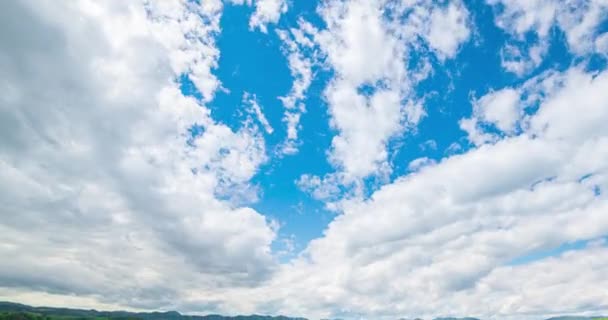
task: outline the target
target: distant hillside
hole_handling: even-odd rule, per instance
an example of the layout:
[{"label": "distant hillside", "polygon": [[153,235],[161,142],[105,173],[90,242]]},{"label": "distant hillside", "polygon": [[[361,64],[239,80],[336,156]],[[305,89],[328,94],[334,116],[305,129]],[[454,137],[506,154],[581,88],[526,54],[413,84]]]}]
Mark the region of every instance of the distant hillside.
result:
[{"label": "distant hillside", "polygon": [[[49,318],[52,320],[58,319],[79,320],[86,320],[90,319],[99,320],[125,320],[129,319],[146,320],[307,320],[304,318],[296,318],[281,316],[268,316],[258,315],[238,316],[204,315],[206,316],[187,315],[183,315],[176,311],[160,312],[138,312],[116,311],[103,311],[79,309],[44,307],[34,307],[22,304],[9,302],[0,302],[0,320],[43,320]],[[28,313],[31,316],[39,316],[35,318],[27,318]],[[9,318],[6,317],[10,314]]]},{"label": "distant hillside", "polygon": [[[64,308],[42,307],[34,307],[22,304],[9,302],[4,302],[0,301],[0,320],[308,320],[304,318],[297,318],[281,316],[270,316],[258,315],[236,316],[207,315],[203,316],[189,315],[183,315],[176,311],[160,312],[138,312],[116,311],[104,311]],[[559,317],[554,317],[544,320],[608,320],[608,317],[602,316],[587,317],[571,316],[563,316]],[[462,318],[440,317],[432,320],[480,320],[476,318],[466,317]],[[423,320],[417,318],[414,320]]]}]

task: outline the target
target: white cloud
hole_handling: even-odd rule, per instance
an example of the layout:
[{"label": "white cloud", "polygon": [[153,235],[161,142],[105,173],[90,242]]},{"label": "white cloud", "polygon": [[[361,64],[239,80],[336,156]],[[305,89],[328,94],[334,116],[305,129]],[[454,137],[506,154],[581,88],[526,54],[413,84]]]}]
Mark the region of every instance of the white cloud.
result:
[{"label": "white cloud", "polygon": [[250,16],[249,27],[253,30],[257,28],[264,33],[267,33],[267,24],[272,23],[277,24],[281,15],[287,12],[288,8],[286,0],[229,0],[232,4],[242,5],[255,6],[255,12]]},{"label": "white cloud", "polygon": [[553,75],[544,82],[550,81],[557,84],[552,85],[549,89],[552,96],[545,103],[547,107],[540,110],[530,121],[530,130],[536,134],[543,134],[554,139],[567,139],[575,143],[582,143],[590,139],[596,139],[606,135],[608,128],[602,124],[608,115],[605,101],[608,101],[608,93],[604,89],[608,84],[608,73],[604,71],[598,74],[589,74],[578,68],[573,68],[566,73]]},{"label": "white cloud", "polygon": [[[414,161],[415,172],[381,188],[365,201],[354,199],[341,203],[343,212],[332,221],[322,237],[313,241],[299,259],[284,267],[275,280],[276,288],[283,287],[280,297],[284,309],[296,314],[308,312],[317,317],[377,318],[455,316],[469,315],[485,318],[537,318],[557,314],[600,313],[608,300],[602,289],[606,278],[606,266],[600,262],[608,251],[598,240],[585,249],[532,263],[510,266],[509,261],[532,252],[551,250],[564,243],[584,239],[596,239],[608,234],[608,197],[604,191],[608,186],[608,133],[600,123],[608,119],[605,91],[608,70],[594,76],[575,68],[562,74],[552,73],[524,84],[544,92],[538,111],[531,116],[524,132],[442,160],[432,166],[419,166],[425,159]],[[532,92],[531,88],[523,87],[515,89]]]},{"label": "white cloud", "polygon": [[314,175],[304,174],[295,182],[298,187],[304,191],[310,193],[316,200],[327,201],[329,200],[334,201],[341,196],[342,196],[340,187],[340,177],[335,174],[329,174],[321,178]]},{"label": "white cloud", "polygon": [[344,169],[347,183],[377,172],[388,157],[385,146],[389,138],[402,129],[401,123],[402,119],[400,97],[397,92],[390,90],[379,91],[369,98],[357,93],[357,89],[343,82],[330,85],[326,92],[328,103],[334,116],[332,120],[332,125],[340,130],[341,134],[335,137],[332,142],[331,161]]},{"label": "white cloud", "polygon": [[298,20],[299,28],[292,28],[288,31],[284,30],[277,30],[277,34],[284,44],[283,49],[284,53],[287,57],[291,74],[294,79],[290,92],[285,97],[279,97],[286,109],[284,114],[283,121],[287,126],[287,137],[282,146],[282,154],[294,154],[298,152],[298,134],[301,116],[306,110],[304,102],[305,98],[305,94],[312,82],[313,77],[313,73],[312,69],[314,65],[318,65],[319,53],[317,47],[311,38],[312,38],[317,31],[311,24],[303,20]]},{"label": "white cloud", "polygon": [[485,131],[480,125],[492,125],[501,132],[508,135],[512,135],[516,133],[518,123],[523,116],[523,109],[521,108],[520,93],[512,88],[507,88],[497,91],[492,91],[477,100],[473,101],[473,113],[471,118],[461,120],[460,125],[462,129],[468,133],[469,140],[477,145],[497,140],[499,138],[494,134]]},{"label": "white cloud", "polygon": [[537,44],[530,47],[525,52],[516,45],[508,44],[500,51],[501,60],[501,66],[508,71],[513,73],[520,77],[524,75],[540,65],[548,48],[546,43]]},{"label": "white cloud", "polygon": [[413,171],[417,171],[423,167],[435,164],[435,161],[427,157],[421,157],[423,158],[418,158],[411,161],[408,166],[408,170]]},{"label": "white cloud", "polygon": [[468,11],[463,7],[462,3],[456,2],[450,2],[445,8],[437,9],[432,12],[429,25],[430,29],[426,35],[428,41],[430,46],[438,51],[439,58],[451,57],[455,55],[460,45],[466,41],[470,35],[470,31],[467,25],[468,15]]},{"label": "white cloud", "polygon": [[[219,57],[214,42],[221,10],[220,1],[152,3],[146,7],[120,2],[67,1],[7,2],[2,11],[0,70],[0,221],[0,298],[39,304],[145,309],[177,309],[184,312],[261,313],[300,315],[316,318],[335,317],[387,319],[452,315],[516,319],[604,311],[608,303],[608,251],[604,237],[608,232],[608,92],[608,71],[590,74],[578,66],[564,72],[546,72],[517,87],[493,91],[477,100],[471,121],[480,134],[495,134],[484,126],[493,125],[504,134],[463,153],[446,157],[435,163],[420,158],[410,165],[413,172],[375,191],[368,199],[348,195],[334,207],[339,211],[320,238],[313,240],[299,257],[279,266],[269,248],[278,231],[278,223],[230,199],[235,196],[253,199],[257,193],[250,181],[267,158],[264,139],[255,125],[235,131],[213,119],[209,109],[192,98],[183,96],[173,78],[188,72],[207,101],[220,85],[211,73]],[[361,177],[386,174],[386,141],[420,120],[424,111],[412,96],[408,70],[404,66],[410,48],[400,42],[419,33],[415,27],[419,17],[430,17],[433,12],[406,2],[395,3],[414,10],[412,24],[400,25],[386,21],[376,2],[328,2],[321,10],[330,28],[313,36],[336,75],[325,91],[333,126],[338,130],[330,157],[339,170],[323,177],[303,175],[298,183],[320,198],[333,198],[351,181],[356,190]],[[514,259],[579,240],[592,240],[585,248],[527,264],[509,265]],[[291,95],[298,101],[302,86],[297,80]],[[441,44],[434,48],[447,54],[456,46]],[[183,32],[195,32],[199,41],[184,38]],[[195,124],[203,128],[193,137],[189,130]],[[366,96],[358,91],[363,84],[373,92]]]},{"label": "white cloud", "polygon": [[608,55],[608,33],[604,33],[596,38],[595,43],[596,51],[605,55]]},{"label": "white cloud", "polygon": [[243,102],[249,106],[249,112],[253,114],[268,134],[272,134],[274,130],[265,116],[257,100],[256,96],[248,93],[244,93],[243,98]]},{"label": "white cloud", "polygon": [[[215,0],[210,1],[203,1],[200,5],[184,4],[180,1],[175,2],[157,1],[146,1],[145,5],[150,23],[139,22],[140,34],[157,39],[159,45],[165,47],[173,72],[177,74],[187,74],[201,93],[204,102],[210,101],[220,84],[216,77],[212,74],[212,70],[217,67],[217,61],[219,57],[219,51],[214,45],[215,37],[219,32],[219,19],[222,8],[222,2]],[[120,28],[122,24],[107,25],[101,22],[101,28],[105,28],[112,42],[116,42],[122,32]],[[123,47],[128,45],[128,38],[115,45]],[[207,18],[206,23],[201,22],[201,17]],[[191,10],[183,10],[184,6],[188,6]],[[145,16],[138,19],[145,19]],[[198,39],[196,42],[191,39]]]},{"label": "white cloud", "polygon": [[557,25],[565,34],[569,48],[575,55],[585,55],[601,48],[594,46],[594,41],[602,36],[598,28],[605,19],[608,9],[608,3],[604,0],[548,0],[538,1],[516,0],[487,0],[487,3],[499,9],[495,24],[516,37],[516,41],[523,41],[527,32],[533,32],[539,37],[538,42],[532,45],[527,44],[529,52],[522,54],[518,48],[512,56],[514,50],[507,47],[507,54],[503,56],[503,67],[521,76],[540,65],[548,47],[552,27]]},{"label": "white cloud", "polygon": [[[255,128],[245,128],[236,132],[213,120],[208,109],[192,98],[183,97],[173,79],[186,71],[208,100],[219,83],[210,73],[218,58],[213,38],[217,31],[221,1],[205,1],[201,6],[190,2],[147,2],[146,8],[136,3],[76,1],[58,3],[51,1],[8,2],[0,13],[4,25],[0,34],[3,49],[0,55],[0,87],[9,94],[0,96],[0,184],[3,191],[0,197],[0,256],[0,283],[3,298],[44,296],[26,292],[46,292],[57,301],[72,295],[83,297],[80,302],[95,300],[101,305],[119,305],[137,308],[177,308],[191,298],[191,292],[204,293],[210,301],[217,298],[227,286],[250,286],[268,277],[276,265],[269,248],[276,235],[276,227],[253,209],[235,205],[218,197],[229,198],[238,193],[255,193],[248,182],[266,158],[264,142]],[[188,129],[195,124],[204,127],[201,135],[190,138]],[[238,308],[215,305],[216,310],[232,311]],[[196,34],[198,41],[186,40],[184,33]]]},{"label": "white cloud", "polygon": [[257,0],[255,4],[256,9],[254,13],[250,19],[250,28],[259,28],[262,32],[266,33],[267,29],[266,25],[269,23],[277,23],[281,15],[287,11],[287,4],[285,0]]},{"label": "white cloud", "polygon": [[[567,314],[580,314],[592,316],[605,311],[604,307],[606,303],[604,295],[601,291],[594,289],[606,282],[605,275],[608,271],[605,261],[608,251],[605,247],[597,247],[589,246],[585,249],[580,251],[568,252],[558,257],[544,260],[527,265],[514,267],[509,266],[497,268],[484,279],[478,286],[480,302],[490,309],[494,308],[503,314],[507,314],[512,310],[516,310],[520,313],[530,317],[540,314],[547,316],[557,316]],[[495,298],[500,291],[510,291],[515,293],[502,305],[497,305]],[[552,302],[552,307],[547,314],[547,307],[548,301]]]},{"label": "white cloud", "polygon": [[434,140],[431,139],[427,140],[423,143],[419,145],[419,146],[422,151],[433,150],[437,150],[437,142]]},{"label": "white cloud", "polygon": [[335,76],[327,86],[324,93],[331,117],[331,126],[339,132],[333,139],[330,154],[330,161],[338,171],[342,185],[361,185],[361,179],[371,176],[385,176],[391,171],[386,146],[390,139],[417,125],[425,113],[412,88],[429,73],[429,64],[424,64],[418,69],[409,69],[407,63],[411,52],[420,49],[420,38],[424,39],[441,59],[453,57],[462,43],[468,39],[470,33],[467,24],[468,11],[460,1],[449,2],[445,7],[433,5],[430,1],[393,2],[353,0],[349,1],[327,1],[320,7],[319,12],[328,27],[315,33],[315,39],[324,55],[326,64],[335,72]]},{"label": "white cloud", "polygon": [[[600,123],[608,119],[605,91],[608,70],[594,76],[574,67],[565,73],[551,72],[530,80],[520,88],[492,92],[481,104],[488,105],[500,102],[499,96],[513,90],[536,96],[532,100],[521,101],[518,110],[537,99],[539,109],[527,119],[519,135],[514,134],[459,155],[453,155],[431,166],[424,158],[413,162],[414,172],[380,189],[367,200],[355,198],[340,203],[341,213],[332,221],[322,237],[312,241],[299,258],[283,266],[268,287],[257,288],[277,312],[311,315],[315,318],[337,317],[389,319],[398,317],[473,316],[485,318],[537,318],[560,314],[600,313],[608,301],[602,290],[606,277],[606,266],[600,262],[607,253],[604,241],[594,240],[584,249],[526,264],[510,265],[510,261],[534,252],[551,250],[566,242],[603,237],[608,233],[608,220],[604,213],[608,208],[608,198],[604,191],[608,186],[608,133]],[[308,176],[303,181],[309,186],[323,186],[323,179]]]},{"label": "white cloud", "polygon": [[[509,137],[517,133],[517,125],[530,134],[537,135],[543,134],[557,139],[577,133],[576,139],[580,142],[587,138],[602,135],[605,131],[600,124],[606,113],[604,106],[598,102],[605,98],[606,94],[598,88],[608,84],[605,73],[595,74],[587,74],[579,67],[575,67],[562,74],[550,70],[526,81],[521,87],[516,89],[508,88],[492,92],[473,102],[474,106],[472,117],[460,121],[461,128],[468,133],[469,140],[476,145],[498,141],[500,137],[496,133],[483,125],[495,125],[496,129]],[[530,113],[534,106],[538,106],[541,102],[552,107],[541,108],[534,116],[526,115],[525,108]],[[563,116],[573,110],[581,111],[575,114]],[[545,100],[545,96],[550,96],[554,99]]]}]

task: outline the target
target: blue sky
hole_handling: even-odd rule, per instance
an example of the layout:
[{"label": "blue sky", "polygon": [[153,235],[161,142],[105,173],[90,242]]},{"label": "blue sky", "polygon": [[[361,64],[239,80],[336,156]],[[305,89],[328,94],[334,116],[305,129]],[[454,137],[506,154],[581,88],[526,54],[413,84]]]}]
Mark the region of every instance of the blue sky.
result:
[{"label": "blue sky", "polygon": [[[387,147],[391,150],[390,164],[393,169],[386,184],[408,173],[408,164],[413,160],[424,157],[437,161],[453,153],[449,146],[459,145],[457,153],[465,153],[471,146],[457,121],[471,115],[471,100],[498,88],[522,85],[527,79],[505,71],[501,64],[501,49],[515,38],[494,24],[495,14],[501,8],[478,1],[467,1],[466,5],[471,13],[469,22],[473,28],[473,35],[462,43],[456,56],[445,62],[438,61],[436,57],[429,56],[433,70],[431,75],[415,87],[415,95],[424,99],[426,116],[417,126],[415,131],[391,137]],[[294,80],[290,73],[287,58],[282,50],[282,41],[274,31],[293,27],[300,18],[306,19],[319,29],[325,27],[314,12],[320,3],[313,1],[296,1],[289,4],[289,9],[276,24],[269,25],[267,33],[249,29],[248,18],[256,11],[252,6],[226,5],[220,24],[222,32],[218,37],[217,46],[221,53],[215,74],[227,90],[220,91],[209,105],[214,118],[237,130],[243,125],[242,99],[245,93],[254,94],[263,108],[263,112],[275,131],[264,136],[269,150],[279,148],[286,135],[286,129],[281,122],[283,110],[279,97],[287,95]],[[252,181],[261,188],[260,199],[252,207],[281,222],[281,236],[295,239],[296,253],[303,249],[309,241],[320,236],[336,213],[326,209],[323,201],[319,201],[299,188],[295,182],[304,174],[324,175],[336,171],[326,157],[335,130],[330,128],[326,102],[322,92],[331,76],[331,71],[317,67],[315,77],[305,99],[307,110],[302,119],[301,139],[302,143],[297,154],[273,157],[261,167]],[[554,26],[548,40],[548,50],[543,62],[530,73],[529,77],[551,70],[565,70],[577,61],[568,49],[563,31]],[[200,96],[195,86],[185,76],[181,81],[184,94]],[[590,69],[594,63],[601,65],[606,61],[601,54],[592,54],[585,63]],[[565,244],[550,252],[557,254],[571,247]],[[368,182],[368,195],[381,185]],[[527,41],[518,41],[517,45],[525,51],[529,46]],[[419,57],[414,54],[412,64],[416,64]],[[276,250],[281,250],[281,243],[276,243]],[[534,33],[525,36],[534,39]]]},{"label": "blue sky", "polygon": [[453,316],[505,319],[535,319],[566,314],[608,314],[608,222],[608,43],[608,3],[604,0],[406,0],[246,0],[61,2],[21,0],[5,4],[0,16],[0,143],[0,244],[0,299],[33,304],[103,309],[170,310],[201,314],[281,314],[311,318],[382,319]]}]

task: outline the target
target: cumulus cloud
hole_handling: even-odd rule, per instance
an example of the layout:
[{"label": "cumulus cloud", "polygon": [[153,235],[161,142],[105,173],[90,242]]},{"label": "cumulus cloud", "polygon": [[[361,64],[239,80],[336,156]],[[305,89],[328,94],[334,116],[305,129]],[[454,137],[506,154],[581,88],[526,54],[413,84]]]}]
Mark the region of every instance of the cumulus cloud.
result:
[{"label": "cumulus cloud", "polygon": [[287,4],[285,0],[257,0],[255,5],[256,9],[250,20],[250,28],[259,28],[262,32],[266,33],[267,29],[266,25],[269,23],[277,23],[281,15],[287,11]]},{"label": "cumulus cloud", "polygon": [[[182,2],[148,1],[143,5],[121,1],[81,2],[8,1],[0,12],[0,43],[0,190],[0,297],[38,304],[82,306],[89,308],[176,309],[186,312],[257,313],[300,315],[316,319],[329,317],[390,319],[401,317],[470,316],[506,319],[536,318],[558,314],[598,313],[606,310],[608,279],[608,192],[608,70],[590,72],[578,64],[565,71],[547,71],[516,86],[497,88],[473,99],[471,116],[460,121],[474,145],[467,150],[454,143],[444,159],[419,158],[410,163],[408,173],[365,197],[356,192],[365,177],[389,174],[387,142],[417,124],[426,112],[412,90],[429,69],[405,67],[412,50],[432,50],[439,60],[452,58],[468,37],[466,8],[458,1],[435,7],[429,2],[326,1],[319,11],[328,28],[314,29],[303,20],[297,28],[279,32],[296,79],[289,94],[282,99],[287,115],[304,112],[300,106],[312,79],[311,64],[323,63],[334,72],[324,92],[335,134],[328,156],[336,170],[321,177],[305,173],[296,183],[319,199],[336,201],[334,220],[295,258],[280,265],[271,249],[280,225],[241,203],[256,199],[259,190],[250,182],[268,158],[263,130],[270,131],[254,95],[245,95],[245,106],[254,118],[235,131],[214,119],[206,106],[221,83],[213,74],[220,54],[215,45],[222,9],[221,1]],[[175,79],[187,75],[203,95],[201,100],[183,96]],[[516,29],[536,28],[541,36],[549,23],[540,17],[515,23]],[[547,258],[540,254],[576,241],[587,245]],[[456,39],[443,39],[435,28],[455,31]],[[318,61],[308,61],[307,49],[318,50]],[[605,38],[592,36],[595,48],[602,47]],[[285,238],[286,254],[291,255],[291,238]],[[297,120],[284,120],[289,128],[297,128]],[[535,262],[513,263],[524,256]]]},{"label": "cumulus cloud", "polygon": [[355,186],[354,194],[361,194],[362,180],[370,176],[384,179],[391,171],[388,159],[387,145],[391,139],[416,126],[425,114],[424,108],[413,90],[416,84],[427,76],[430,69],[426,63],[412,68],[408,63],[411,54],[427,45],[442,60],[453,57],[462,43],[469,38],[468,11],[460,1],[452,1],[444,5],[435,5],[429,1],[394,2],[386,1],[325,1],[318,10],[327,27],[315,33],[314,39],[323,54],[324,62],[335,74],[325,89],[324,95],[331,115],[331,125],[337,132],[329,152],[329,159],[337,171],[332,177],[341,177],[333,180],[344,186]]},{"label": "cumulus cloud", "polygon": [[251,16],[249,22],[249,26],[251,30],[258,29],[263,33],[267,33],[267,25],[271,23],[276,24],[279,20],[281,15],[288,11],[287,1],[283,0],[230,0],[232,4],[254,6],[255,10]]},{"label": "cumulus cloud", "polygon": [[[527,83],[543,93],[537,112],[532,114],[524,131],[459,155],[450,156],[433,165],[421,165],[425,159],[414,161],[415,172],[381,188],[367,200],[354,199],[342,204],[343,212],[332,221],[321,238],[313,240],[299,259],[286,267],[278,277],[294,286],[288,286],[284,309],[315,312],[317,317],[390,318],[405,316],[469,315],[487,318],[535,318],[559,313],[601,312],[608,299],[600,288],[605,286],[607,267],[600,262],[607,251],[604,240],[600,240],[582,250],[527,264],[510,264],[518,257],[555,248],[562,244],[583,239],[601,239],[608,231],[608,220],[604,213],[608,208],[608,199],[604,191],[608,184],[608,168],[605,163],[608,156],[608,134],[601,122],[608,119],[605,88],[608,83],[608,70],[594,76],[575,67],[564,73],[553,73]],[[490,98],[487,103],[498,103]]]},{"label": "cumulus cloud", "polygon": [[425,33],[429,45],[437,51],[440,58],[451,57],[455,55],[460,45],[468,39],[470,34],[470,30],[467,24],[468,12],[461,2],[451,2],[444,8],[433,10],[431,14],[428,32]]},{"label": "cumulus cloud", "polygon": [[[547,50],[551,34],[551,28],[555,26],[559,28],[565,33],[568,46],[571,52],[577,55],[584,55],[595,52],[602,52],[600,47],[594,46],[595,39],[600,39],[605,32],[597,29],[606,19],[608,11],[608,3],[603,0],[585,0],[581,1],[563,0],[530,1],[524,0],[506,1],[502,0],[487,0],[487,3],[497,8],[496,25],[508,32],[515,37],[512,44],[507,44],[502,55],[504,68],[521,76],[539,66]],[[536,35],[537,41],[531,45],[523,40],[529,32]]]},{"label": "cumulus cloud", "polygon": [[[277,229],[268,219],[250,208],[237,206],[219,199],[233,195],[233,189],[249,192],[248,181],[266,159],[264,141],[253,126],[235,132],[212,119],[207,108],[194,99],[182,95],[174,79],[184,72],[190,76],[206,101],[218,85],[211,72],[217,56],[213,37],[217,33],[221,2],[206,1],[201,5],[189,2],[146,2],[146,6],[119,1],[99,3],[84,1],[58,3],[49,1],[15,1],[5,5],[1,13],[4,26],[0,32],[3,50],[0,54],[2,96],[0,102],[2,142],[0,146],[1,221],[0,226],[0,283],[5,299],[24,291],[42,291],[50,294],[92,297],[102,303],[145,308],[171,307],[179,300],[188,301],[189,292],[202,292],[211,299],[225,286],[247,286],[264,281],[275,267],[270,247]],[[203,134],[191,136],[189,129],[195,125],[203,127]],[[200,42],[188,40],[184,33],[198,34]]]},{"label": "cumulus cloud", "polygon": [[463,119],[460,123],[461,128],[467,132],[470,141],[477,145],[490,141],[494,141],[499,138],[496,134],[485,132],[481,125],[491,125],[500,132],[509,135],[513,135],[518,130],[517,125],[523,116],[523,109],[519,106],[521,105],[520,92],[511,88],[506,88],[501,90],[489,93],[477,100],[473,102],[473,114],[471,118]]}]

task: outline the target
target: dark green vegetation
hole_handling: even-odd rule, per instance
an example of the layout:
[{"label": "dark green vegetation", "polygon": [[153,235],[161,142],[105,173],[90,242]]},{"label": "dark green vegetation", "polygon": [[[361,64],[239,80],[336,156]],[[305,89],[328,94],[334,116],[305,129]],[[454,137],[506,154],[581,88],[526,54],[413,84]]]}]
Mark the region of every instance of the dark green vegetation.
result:
[{"label": "dark green vegetation", "polygon": [[[282,316],[266,316],[260,315],[238,316],[232,317],[217,315],[194,316],[190,315],[183,315],[175,311],[163,312],[137,312],[115,311],[104,311],[77,309],[42,307],[34,307],[17,303],[5,302],[0,302],[0,320],[308,320],[304,318],[293,318]],[[550,318],[545,320],[608,320],[608,317],[600,316],[590,317],[568,316]],[[468,318],[437,318],[432,320],[479,320],[479,319],[467,317]]]}]

